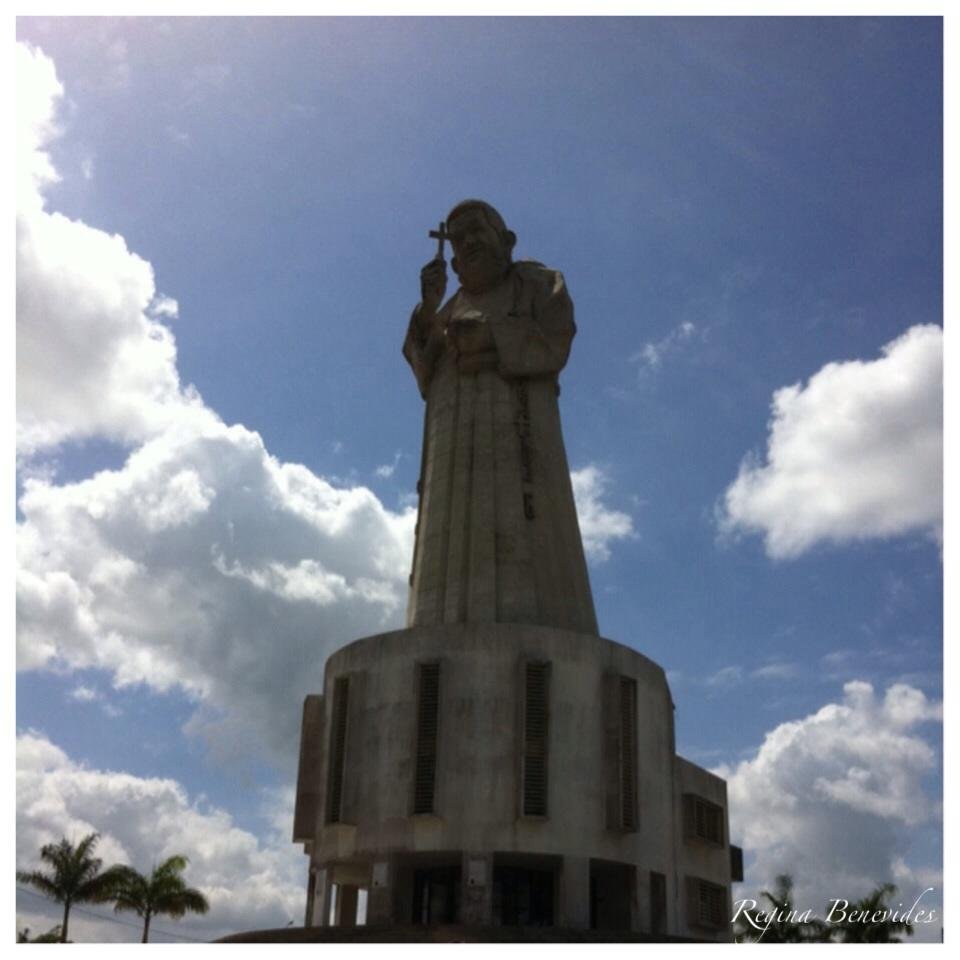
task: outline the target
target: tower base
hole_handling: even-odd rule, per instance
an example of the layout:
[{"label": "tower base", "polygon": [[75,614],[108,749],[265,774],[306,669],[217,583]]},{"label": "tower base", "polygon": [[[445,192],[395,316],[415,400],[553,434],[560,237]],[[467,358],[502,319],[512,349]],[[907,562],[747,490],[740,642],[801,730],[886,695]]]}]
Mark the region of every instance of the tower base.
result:
[{"label": "tower base", "polygon": [[675,755],[672,700],[662,667],[630,648],[596,636],[536,626],[473,623],[401,630],[356,641],[333,653],[326,665],[324,693],[305,702],[294,836],[311,859],[305,926],[349,928],[359,923],[387,927],[514,927],[631,933],[654,939],[730,940],[730,851],[727,844],[726,782]]}]

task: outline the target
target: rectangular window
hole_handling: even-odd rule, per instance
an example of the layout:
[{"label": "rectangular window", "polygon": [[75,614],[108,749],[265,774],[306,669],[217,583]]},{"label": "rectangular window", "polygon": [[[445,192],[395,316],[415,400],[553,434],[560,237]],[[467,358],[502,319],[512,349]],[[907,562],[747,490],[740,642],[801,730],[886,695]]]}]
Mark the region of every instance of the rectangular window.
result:
[{"label": "rectangular window", "polygon": [[621,827],[625,831],[635,831],[637,827],[637,696],[636,680],[621,676],[620,681],[620,808]]},{"label": "rectangular window", "polygon": [[548,816],[548,741],[549,719],[549,682],[550,664],[542,662],[526,662],[524,670],[524,690],[522,780],[522,815],[527,816]]},{"label": "rectangular window", "polygon": [[694,910],[693,922],[699,927],[719,928],[724,925],[725,917],[725,887],[698,878],[693,880],[693,890],[695,898],[693,906]]},{"label": "rectangular window", "polygon": [[329,762],[329,778],[327,816],[327,823],[341,823],[347,728],[349,689],[349,676],[336,678],[334,685],[330,739]]},{"label": "rectangular window", "polygon": [[701,840],[721,846],[724,844],[723,811],[722,807],[694,794],[684,794],[683,798],[684,808],[684,821],[685,835],[687,839]]},{"label": "rectangular window", "polygon": [[434,813],[434,804],[437,758],[439,701],[439,663],[424,663],[418,665],[417,692],[417,719],[413,814]]}]

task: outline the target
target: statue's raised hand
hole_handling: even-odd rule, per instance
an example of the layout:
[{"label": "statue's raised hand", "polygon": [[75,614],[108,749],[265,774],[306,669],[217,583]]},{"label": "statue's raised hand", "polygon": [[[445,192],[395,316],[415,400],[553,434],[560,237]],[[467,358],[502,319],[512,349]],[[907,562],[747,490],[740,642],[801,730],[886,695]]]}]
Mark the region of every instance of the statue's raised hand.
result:
[{"label": "statue's raised hand", "polygon": [[435,257],[423,267],[420,274],[421,292],[421,304],[423,313],[427,315],[435,314],[443,300],[446,289],[447,281],[446,261],[439,257]]}]

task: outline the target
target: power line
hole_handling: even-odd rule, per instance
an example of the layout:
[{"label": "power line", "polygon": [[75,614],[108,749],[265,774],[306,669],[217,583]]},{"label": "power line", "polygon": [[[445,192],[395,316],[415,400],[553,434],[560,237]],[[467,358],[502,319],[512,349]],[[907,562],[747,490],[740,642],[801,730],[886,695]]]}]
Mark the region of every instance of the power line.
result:
[{"label": "power line", "polygon": [[[115,923],[142,930],[142,925],[113,916],[104,915],[77,905],[72,905],[70,911],[88,915],[97,919]],[[151,925],[151,933],[155,932],[159,934],[181,940],[198,943],[203,943],[207,941],[175,933],[158,928]],[[21,892],[54,903],[59,903],[52,898],[33,890],[17,885],[16,889]]]}]

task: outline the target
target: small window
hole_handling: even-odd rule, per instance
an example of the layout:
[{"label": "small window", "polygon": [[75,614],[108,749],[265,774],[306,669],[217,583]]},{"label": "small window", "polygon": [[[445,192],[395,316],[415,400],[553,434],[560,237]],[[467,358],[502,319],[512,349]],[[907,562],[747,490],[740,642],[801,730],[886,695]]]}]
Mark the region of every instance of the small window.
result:
[{"label": "small window", "polygon": [[347,726],[349,691],[349,677],[344,676],[336,679],[334,686],[329,757],[329,779],[327,817],[327,822],[336,823],[341,822]]},{"label": "small window", "polygon": [[683,798],[684,806],[684,821],[686,838],[692,840],[699,840],[722,846],[724,842],[724,813],[722,807],[694,794],[685,794]]},{"label": "small window", "polygon": [[417,694],[417,722],[413,814],[434,813],[437,756],[439,704],[439,663],[423,663],[418,665]]},{"label": "small window", "polygon": [[547,816],[548,780],[549,684],[550,664],[541,662],[527,662],[524,669],[524,692],[522,778],[522,815],[527,816]]},{"label": "small window", "polygon": [[689,878],[691,924],[695,926],[717,929],[724,927],[726,911],[725,906],[727,888],[700,878]]}]

